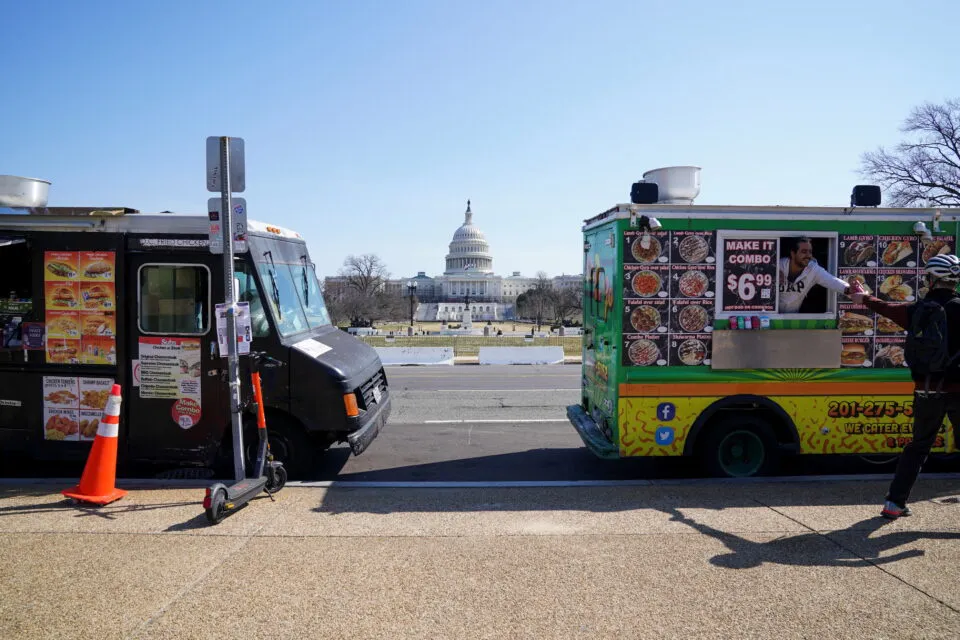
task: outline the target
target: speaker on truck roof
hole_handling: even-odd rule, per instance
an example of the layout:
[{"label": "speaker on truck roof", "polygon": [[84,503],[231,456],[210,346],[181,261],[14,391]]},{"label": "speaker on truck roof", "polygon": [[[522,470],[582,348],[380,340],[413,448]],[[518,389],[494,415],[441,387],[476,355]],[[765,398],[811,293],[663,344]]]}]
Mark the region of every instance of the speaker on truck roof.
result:
[{"label": "speaker on truck roof", "polygon": [[853,189],[851,196],[851,206],[856,207],[878,207],[881,203],[881,190],[879,186],[875,185],[856,185]]},{"label": "speaker on truck roof", "polygon": [[657,184],[653,182],[640,181],[633,183],[630,196],[632,204],[654,204],[658,202],[659,198],[659,189]]}]

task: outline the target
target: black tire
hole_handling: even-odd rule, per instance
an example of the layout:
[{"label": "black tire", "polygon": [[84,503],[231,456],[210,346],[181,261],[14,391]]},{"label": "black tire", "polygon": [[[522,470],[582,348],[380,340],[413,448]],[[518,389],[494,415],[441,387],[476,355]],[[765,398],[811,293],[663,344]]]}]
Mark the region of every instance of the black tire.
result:
[{"label": "black tire", "polygon": [[227,516],[226,503],[227,494],[225,489],[220,488],[215,491],[211,497],[211,506],[205,510],[205,514],[208,521],[211,525],[215,525],[222,521]]},{"label": "black tire", "polygon": [[701,443],[698,449],[702,462],[709,475],[716,477],[746,477],[770,475],[776,472],[780,463],[780,453],[778,443],[772,428],[764,419],[751,416],[726,418],[706,426]]},{"label": "black tire", "polygon": [[287,481],[287,470],[282,466],[275,468],[274,475],[274,481],[272,484],[268,482],[265,489],[270,493],[277,493],[284,487]]},{"label": "black tire", "polygon": [[[281,416],[267,416],[267,422],[268,442],[274,459],[282,463],[288,477],[298,479],[311,470],[316,459],[317,449],[300,424]],[[256,448],[248,448],[248,464],[252,464],[256,456]],[[258,435],[254,432],[254,439]],[[253,444],[259,440],[252,440]]]}]

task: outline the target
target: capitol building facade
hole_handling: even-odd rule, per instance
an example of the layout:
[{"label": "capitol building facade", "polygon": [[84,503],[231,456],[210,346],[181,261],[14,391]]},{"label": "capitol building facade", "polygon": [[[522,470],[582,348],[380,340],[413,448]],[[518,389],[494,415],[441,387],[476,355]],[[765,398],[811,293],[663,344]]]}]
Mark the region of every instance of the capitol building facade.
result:
[{"label": "capitol building facade", "polygon": [[[473,222],[473,213],[468,199],[463,224],[454,232],[445,257],[445,268],[442,275],[428,276],[422,271],[413,277],[387,280],[387,292],[407,297],[414,285],[417,304],[415,319],[421,321],[461,321],[468,304],[473,320],[507,320],[515,318],[515,304],[518,296],[534,287],[537,282],[536,276],[523,276],[517,271],[508,276],[494,274],[493,257],[484,233]],[[582,285],[582,275],[558,275],[551,279],[551,286],[557,290],[568,288],[579,290]]]}]

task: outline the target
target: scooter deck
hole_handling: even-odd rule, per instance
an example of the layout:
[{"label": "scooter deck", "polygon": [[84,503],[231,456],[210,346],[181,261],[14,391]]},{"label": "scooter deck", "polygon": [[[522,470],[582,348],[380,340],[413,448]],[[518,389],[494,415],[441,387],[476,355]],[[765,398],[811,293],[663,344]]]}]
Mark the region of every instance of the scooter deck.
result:
[{"label": "scooter deck", "polygon": [[264,490],[267,481],[267,477],[257,477],[244,479],[237,483],[226,487],[227,493],[227,503],[244,503],[248,501]]}]

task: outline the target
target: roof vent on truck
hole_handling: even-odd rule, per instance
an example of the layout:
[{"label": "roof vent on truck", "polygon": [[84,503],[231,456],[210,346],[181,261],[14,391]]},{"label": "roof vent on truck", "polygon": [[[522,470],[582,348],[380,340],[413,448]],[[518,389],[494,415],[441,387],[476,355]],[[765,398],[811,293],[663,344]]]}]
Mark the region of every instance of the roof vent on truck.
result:
[{"label": "roof vent on truck", "polygon": [[653,183],[657,185],[658,195],[657,203],[664,204],[682,204],[691,205],[700,192],[700,178],[701,168],[694,166],[672,166],[655,169],[645,172],[642,177],[645,183]]}]

